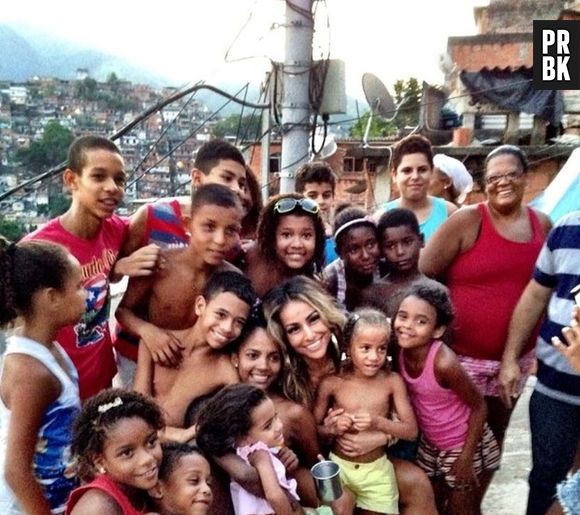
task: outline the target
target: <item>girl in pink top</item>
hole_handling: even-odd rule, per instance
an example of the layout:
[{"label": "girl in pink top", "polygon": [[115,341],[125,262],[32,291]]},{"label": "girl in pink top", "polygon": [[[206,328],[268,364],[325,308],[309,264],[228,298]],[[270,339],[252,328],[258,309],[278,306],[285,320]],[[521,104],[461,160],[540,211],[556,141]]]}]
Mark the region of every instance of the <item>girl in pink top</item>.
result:
[{"label": "girl in pink top", "polygon": [[400,350],[400,371],[406,383],[422,434],[419,445],[418,463],[432,480],[439,512],[451,514],[479,514],[487,474],[499,466],[499,449],[491,431],[485,423],[486,407],[482,396],[463,368],[454,352],[439,340],[453,319],[453,312],[447,289],[437,283],[430,281],[418,283],[410,288],[400,304],[393,323]]}]

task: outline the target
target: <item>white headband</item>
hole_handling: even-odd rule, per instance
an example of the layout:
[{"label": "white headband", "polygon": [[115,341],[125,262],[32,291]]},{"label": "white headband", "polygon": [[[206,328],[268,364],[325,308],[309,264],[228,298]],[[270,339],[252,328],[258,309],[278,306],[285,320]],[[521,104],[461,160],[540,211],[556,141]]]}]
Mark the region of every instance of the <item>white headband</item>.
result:
[{"label": "white headband", "polygon": [[374,221],[370,216],[366,216],[362,218],[357,218],[349,221],[344,224],[337,229],[334,234],[334,239],[336,239],[340,233],[352,226],[359,224],[365,224],[377,227]]}]

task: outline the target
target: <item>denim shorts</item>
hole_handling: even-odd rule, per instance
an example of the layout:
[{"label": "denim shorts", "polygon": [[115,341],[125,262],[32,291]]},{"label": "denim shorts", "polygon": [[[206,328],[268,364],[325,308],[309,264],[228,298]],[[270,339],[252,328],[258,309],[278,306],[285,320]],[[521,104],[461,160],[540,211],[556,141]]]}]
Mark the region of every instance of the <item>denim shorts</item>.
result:
[{"label": "denim shorts", "polygon": [[557,497],[562,507],[564,513],[568,515],[576,515],[580,514],[580,470],[569,478],[561,483],[557,487]]}]

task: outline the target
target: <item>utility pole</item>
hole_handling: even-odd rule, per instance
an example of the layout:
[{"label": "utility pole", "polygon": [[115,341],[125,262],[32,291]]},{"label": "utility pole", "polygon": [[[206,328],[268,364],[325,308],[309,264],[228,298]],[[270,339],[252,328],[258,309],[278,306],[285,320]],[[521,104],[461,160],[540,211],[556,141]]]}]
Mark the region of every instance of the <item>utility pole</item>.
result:
[{"label": "utility pole", "polygon": [[312,61],[312,47],[314,23],[312,12],[312,0],[286,0],[286,18],[285,56],[283,68],[283,81],[284,89],[281,112],[283,125],[280,180],[280,193],[293,192],[295,183],[295,170],[309,157],[310,113],[309,89],[310,73]]}]

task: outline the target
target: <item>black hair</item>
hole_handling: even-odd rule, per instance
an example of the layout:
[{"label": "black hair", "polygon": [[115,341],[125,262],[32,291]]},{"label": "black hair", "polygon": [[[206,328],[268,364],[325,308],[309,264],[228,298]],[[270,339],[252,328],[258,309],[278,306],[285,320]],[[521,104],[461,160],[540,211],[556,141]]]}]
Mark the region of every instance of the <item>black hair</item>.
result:
[{"label": "black hair", "polygon": [[200,395],[194,398],[189,404],[186,410],[184,417],[184,427],[190,427],[196,424],[198,415],[207,401],[213,397],[217,392],[221,390],[222,386],[218,386],[206,394]]},{"label": "black hair", "polygon": [[289,212],[281,214],[277,213],[274,208],[279,200],[286,198],[290,198],[298,200],[306,198],[301,194],[297,193],[289,193],[275,196],[265,205],[261,212],[258,224],[256,243],[259,251],[268,262],[274,263],[278,260],[276,252],[276,241],[275,234],[281,218],[289,215],[309,217],[312,220],[315,232],[315,250],[313,258],[313,270],[307,272],[312,274],[316,271],[322,269],[325,253],[326,236],[324,223],[319,212],[315,214],[307,212],[297,204],[296,208]]},{"label": "black hair", "polygon": [[93,460],[102,453],[107,437],[107,431],[113,427],[121,420],[129,418],[139,418],[143,420],[154,429],[161,430],[165,425],[161,410],[153,400],[137,392],[118,388],[110,388],[102,391],[86,401],[74,424],[71,451],[76,458],[78,469],[77,473],[80,478],[89,480],[94,477],[94,469]]},{"label": "black hair", "polygon": [[88,151],[95,150],[106,150],[116,154],[121,155],[120,149],[117,146],[112,140],[104,137],[93,135],[89,135],[80,137],[74,140],[70,146],[68,152],[67,167],[75,173],[80,175],[86,163],[86,157]]},{"label": "black hair", "polygon": [[242,235],[244,238],[255,239],[255,235],[257,228],[260,213],[263,207],[263,203],[260,184],[256,176],[250,167],[246,165],[246,187],[250,195],[252,201],[252,205],[242,220]]},{"label": "black hair", "polygon": [[267,399],[265,392],[254,386],[247,384],[233,384],[225,387],[205,403],[197,418],[197,430],[196,441],[202,451],[211,456],[222,456],[233,451],[252,428],[252,411]]},{"label": "black hair", "polygon": [[449,290],[443,285],[437,281],[425,279],[417,282],[407,289],[401,298],[401,302],[408,297],[413,296],[426,302],[432,306],[436,312],[436,327],[449,326],[454,318],[454,309],[449,294]]},{"label": "black hair", "polygon": [[369,326],[373,326],[384,327],[390,336],[390,326],[388,317],[381,311],[373,308],[360,308],[349,314],[347,321],[343,330],[343,337],[342,339],[345,351],[349,349],[351,345],[353,337],[357,329],[364,325]]},{"label": "black hair", "polygon": [[173,442],[168,442],[163,444],[162,445],[162,460],[159,466],[158,477],[160,481],[167,481],[178,465],[182,457],[195,454],[205,458],[197,446],[185,443]]},{"label": "black hair", "polygon": [[256,295],[250,279],[241,273],[233,271],[220,271],[212,274],[205,286],[203,290],[202,295],[207,302],[209,302],[221,293],[231,293],[247,304],[250,308],[256,303]]},{"label": "black hair", "polygon": [[221,139],[214,139],[202,145],[197,152],[194,163],[194,167],[200,170],[207,176],[213,168],[217,166],[220,160],[232,160],[240,164],[245,167],[245,161],[241,152],[233,144]]},{"label": "black hair", "polygon": [[224,185],[212,183],[199,186],[192,194],[191,205],[191,214],[193,218],[195,212],[200,208],[206,205],[213,205],[224,208],[237,208],[240,212],[240,218],[241,220],[242,206],[239,197],[232,191]]},{"label": "black hair", "polygon": [[341,231],[335,239],[335,243],[338,255],[340,253],[346,236],[351,229],[357,228],[363,225],[372,229],[372,230],[376,237],[376,225],[371,219],[367,217],[367,213],[363,209],[356,207],[348,207],[340,211],[335,217],[333,228],[333,233],[336,233],[338,229],[347,223],[360,218],[360,222],[348,227],[343,231]]},{"label": "black hair", "polygon": [[30,313],[34,293],[42,289],[51,288],[62,290],[65,286],[66,280],[72,269],[70,255],[66,249],[58,244],[42,241],[29,241],[13,244],[0,237],[0,326],[12,321],[20,314],[25,315]]},{"label": "black hair", "polygon": [[515,145],[506,144],[497,147],[492,150],[486,157],[484,161],[484,169],[486,170],[490,160],[501,155],[511,155],[515,157],[519,160],[523,170],[525,174],[529,168],[529,162],[526,153],[519,147]]},{"label": "black hair", "polygon": [[419,236],[422,234],[420,230],[418,219],[414,212],[405,208],[392,208],[381,215],[377,226],[378,238],[381,244],[383,243],[385,230],[389,228],[396,227],[406,226]]},{"label": "black hair", "polygon": [[260,329],[267,329],[267,321],[264,315],[262,304],[258,301],[252,308],[240,336],[236,341],[235,346],[231,346],[232,352],[238,352],[239,348],[245,341],[248,338],[252,335],[255,330]]},{"label": "black hair", "polygon": [[331,185],[333,196],[335,192],[336,180],[332,169],[325,161],[313,161],[302,165],[296,173],[295,180],[295,191],[298,193],[303,193],[307,183],[327,183]]},{"label": "black hair", "polygon": [[418,134],[413,134],[403,138],[394,145],[392,156],[392,169],[396,170],[405,155],[419,153],[424,154],[433,169],[433,155],[431,143],[426,137]]}]

